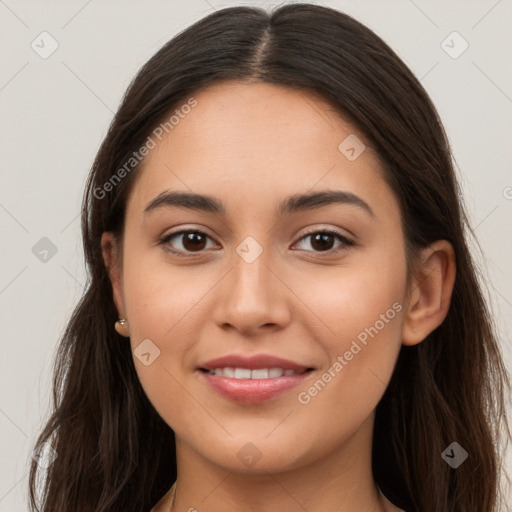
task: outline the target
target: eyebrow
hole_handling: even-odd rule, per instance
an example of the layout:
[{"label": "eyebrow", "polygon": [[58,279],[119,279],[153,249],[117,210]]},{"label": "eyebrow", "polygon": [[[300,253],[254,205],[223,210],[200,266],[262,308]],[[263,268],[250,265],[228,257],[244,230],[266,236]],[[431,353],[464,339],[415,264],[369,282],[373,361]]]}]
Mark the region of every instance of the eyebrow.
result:
[{"label": "eyebrow", "polygon": [[[333,204],[344,204],[356,206],[367,212],[370,216],[375,217],[374,213],[370,206],[362,199],[358,196],[348,191],[334,190],[326,190],[312,193],[299,194],[295,194],[284,199],[278,206],[278,213],[283,216],[307,210],[314,209]],[[183,191],[164,191],[149,202],[144,211],[144,215],[159,208],[170,207],[179,207],[211,213],[225,217],[227,209],[224,203],[220,200],[211,196]]]}]

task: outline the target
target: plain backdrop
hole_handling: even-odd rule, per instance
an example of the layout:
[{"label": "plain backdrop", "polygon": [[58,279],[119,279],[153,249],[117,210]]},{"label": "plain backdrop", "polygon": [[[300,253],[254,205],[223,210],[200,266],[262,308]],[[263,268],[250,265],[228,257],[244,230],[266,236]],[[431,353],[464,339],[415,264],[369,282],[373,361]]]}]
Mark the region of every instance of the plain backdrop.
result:
[{"label": "plain backdrop", "polygon": [[[1,149],[0,224],[1,233],[0,288],[1,355],[0,365],[0,512],[27,511],[27,478],[33,444],[47,414],[50,401],[51,365],[60,336],[82,291],[85,275],[80,235],[80,206],[86,175],[124,91],[140,66],[164,43],[193,22],[220,8],[242,4],[272,7],[272,2],[231,2],[212,0],[162,1],[101,1],[97,0],[45,1],[0,0],[0,110]],[[485,257],[476,256],[483,265],[507,366],[511,370],[512,286],[510,267],[512,244],[510,222],[512,211],[512,70],[510,49],[512,45],[512,4],[511,0],[435,1],[418,0],[374,1],[314,1],[347,12],[370,27],[390,45],[420,79],[439,111],[452,145],[471,220]],[[512,458],[508,455],[508,472],[512,474]]]}]

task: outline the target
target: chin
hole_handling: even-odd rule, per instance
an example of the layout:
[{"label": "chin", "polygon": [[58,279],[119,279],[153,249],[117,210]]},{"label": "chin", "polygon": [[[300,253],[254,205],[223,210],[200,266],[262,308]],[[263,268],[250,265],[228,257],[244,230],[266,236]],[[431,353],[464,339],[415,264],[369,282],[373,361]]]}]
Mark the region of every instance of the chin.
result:
[{"label": "chin", "polygon": [[[235,436],[225,443],[212,443],[202,449],[197,445],[196,450],[215,464],[235,473],[258,474],[264,474],[288,471],[309,463],[308,458],[312,458],[313,451],[305,449],[300,435],[294,436],[285,433],[279,438],[273,439],[262,437],[261,432],[257,435],[251,435],[246,432],[238,436]],[[302,450],[298,451],[297,446],[301,446]]]}]

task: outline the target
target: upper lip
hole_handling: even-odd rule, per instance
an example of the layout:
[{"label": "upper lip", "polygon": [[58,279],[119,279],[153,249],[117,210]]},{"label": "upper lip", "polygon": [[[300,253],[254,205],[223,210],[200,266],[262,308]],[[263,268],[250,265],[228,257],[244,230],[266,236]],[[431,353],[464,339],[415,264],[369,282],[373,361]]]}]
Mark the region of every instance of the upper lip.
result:
[{"label": "upper lip", "polygon": [[263,368],[280,368],[284,370],[289,369],[299,371],[311,368],[311,366],[302,365],[289,360],[267,354],[260,354],[249,356],[245,356],[236,354],[232,354],[209,360],[198,367],[201,369],[213,370],[217,368],[223,368],[227,367],[238,368],[256,369]]}]

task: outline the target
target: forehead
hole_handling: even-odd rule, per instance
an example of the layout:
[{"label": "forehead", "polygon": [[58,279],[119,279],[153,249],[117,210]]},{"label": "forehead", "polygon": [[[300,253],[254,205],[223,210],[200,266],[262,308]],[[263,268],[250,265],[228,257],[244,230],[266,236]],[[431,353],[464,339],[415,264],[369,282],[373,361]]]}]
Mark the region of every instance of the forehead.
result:
[{"label": "forehead", "polygon": [[[344,189],[361,196],[373,194],[374,201],[389,199],[391,191],[384,181],[382,170],[371,147],[357,129],[344,119],[335,108],[318,94],[274,84],[226,81],[212,85],[192,95],[196,106],[180,109],[186,104],[193,104],[188,97],[169,114],[169,119],[174,112],[172,127],[168,125],[161,138],[146,157],[128,204],[142,212],[149,201],[165,190],[176,189],[217,196],[228,204],[254,206],[275,205],[283,196],[315,189]],[[364,151],[355,159],[349,159],[342,149],[345,140],[365,144]]]}]

